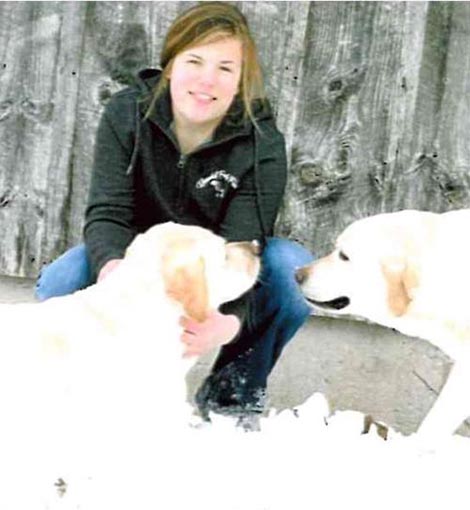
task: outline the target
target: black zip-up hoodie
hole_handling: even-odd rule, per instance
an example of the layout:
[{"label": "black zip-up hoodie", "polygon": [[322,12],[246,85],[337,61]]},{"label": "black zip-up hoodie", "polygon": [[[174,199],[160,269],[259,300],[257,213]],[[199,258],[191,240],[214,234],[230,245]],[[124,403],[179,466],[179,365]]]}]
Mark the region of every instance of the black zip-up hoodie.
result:
[{"label": "black zip-up hoodie", "polygon": [[237,97],[211,140],[185,156],[181,154],[177,141],[170,127],[173,118],[168,91],[159,97],[150,115],[145,119],[160,72],[150,68],[139,73],[136,86],[124,89],[113,96],[106,107],[98,128],[91,185],[85,220],[84,235],[95,277],[107,261],[124,256],[125,250],[137,233],[143,232],[153,225],[169,221],[203,226],[230,240],[244,240],[261,239],[271,235],[286,184],[287,168],[284,136],[277,130],[269,107],[255,104],[254,109],[259,130],[244,116],[240,101]]}]

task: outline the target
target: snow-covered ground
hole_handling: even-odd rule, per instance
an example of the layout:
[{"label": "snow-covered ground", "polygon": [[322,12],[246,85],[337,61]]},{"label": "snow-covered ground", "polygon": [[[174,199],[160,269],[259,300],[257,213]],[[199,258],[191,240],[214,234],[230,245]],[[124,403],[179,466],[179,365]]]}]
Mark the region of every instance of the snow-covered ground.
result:
[{"label": "snow-covered ground", "polygon": [[389,430],[387,441],[381,438],[375,425],[364,435],[364,416],[355,412],[338,412],[330,417],[326,400],[317,393],[296,410],[274,414],[261,420],[261,431],[249,432],[234,426],[233,419],[214,416],[211,424],[184,426],[173,422],[170,416],[161,416],[154,431],[145,425],[126,434],[119,424],[96,444],[82,445],[75,452],[75,465],[66,472],[57,472],[55,476],[46,469],[48,458],[38,459],[37,465],[10,464],[3,476],[0,506],[2,510],[48,509],[113,510],[143,510],[166,509],[216,510],[361,509],[468,509],[468,468],[470,460],[470,440],[456,435],[440,445],[423,445],[414,436],[404,437]]}]

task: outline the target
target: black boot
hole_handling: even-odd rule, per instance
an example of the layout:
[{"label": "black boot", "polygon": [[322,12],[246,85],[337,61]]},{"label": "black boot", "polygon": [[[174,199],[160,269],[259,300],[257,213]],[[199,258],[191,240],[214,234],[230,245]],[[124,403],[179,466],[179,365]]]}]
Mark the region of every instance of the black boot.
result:
[{"label": "black boot", "polygon": [[265,388],[251,388],[247,386],[247,377],[236,363],[230,363],[218,371],[208,376],[196,393],[195,397],[195,401],[201,415],[204,419],[208,420],[210,412],[231,416],[239,418],[255,414],[260,415],[264,410],[266,399],[266,395]]}]

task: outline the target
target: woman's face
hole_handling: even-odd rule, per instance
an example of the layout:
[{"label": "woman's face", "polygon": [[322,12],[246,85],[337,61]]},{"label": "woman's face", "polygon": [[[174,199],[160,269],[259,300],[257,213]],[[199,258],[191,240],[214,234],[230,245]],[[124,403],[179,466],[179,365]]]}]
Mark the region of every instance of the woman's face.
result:
[{"label": "woman's face", "polygon": [[216,127],[227,112],[238,90],[242,66],[242,46],[239,39],[228,37],[210,43],[190,48],[182,52],[175,57],[169,76],[173,114],[176,124],[187,125]]}]

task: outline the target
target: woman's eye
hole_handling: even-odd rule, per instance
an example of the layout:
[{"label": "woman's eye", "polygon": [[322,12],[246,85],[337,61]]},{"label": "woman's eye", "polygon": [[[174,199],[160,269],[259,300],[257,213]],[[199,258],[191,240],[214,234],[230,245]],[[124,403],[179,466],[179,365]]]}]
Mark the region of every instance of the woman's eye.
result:
[{"label": "woman's eye", "polygon": [[231,73],[233,72],[231,68],[223,66],[224,67],[220,67],[221,70],[227,72]]},{"label": "woman's eye", "polygon": [[348,256],[342,251],[339,251],[339,258],[344,261],[348,261],[350,260]]}]

